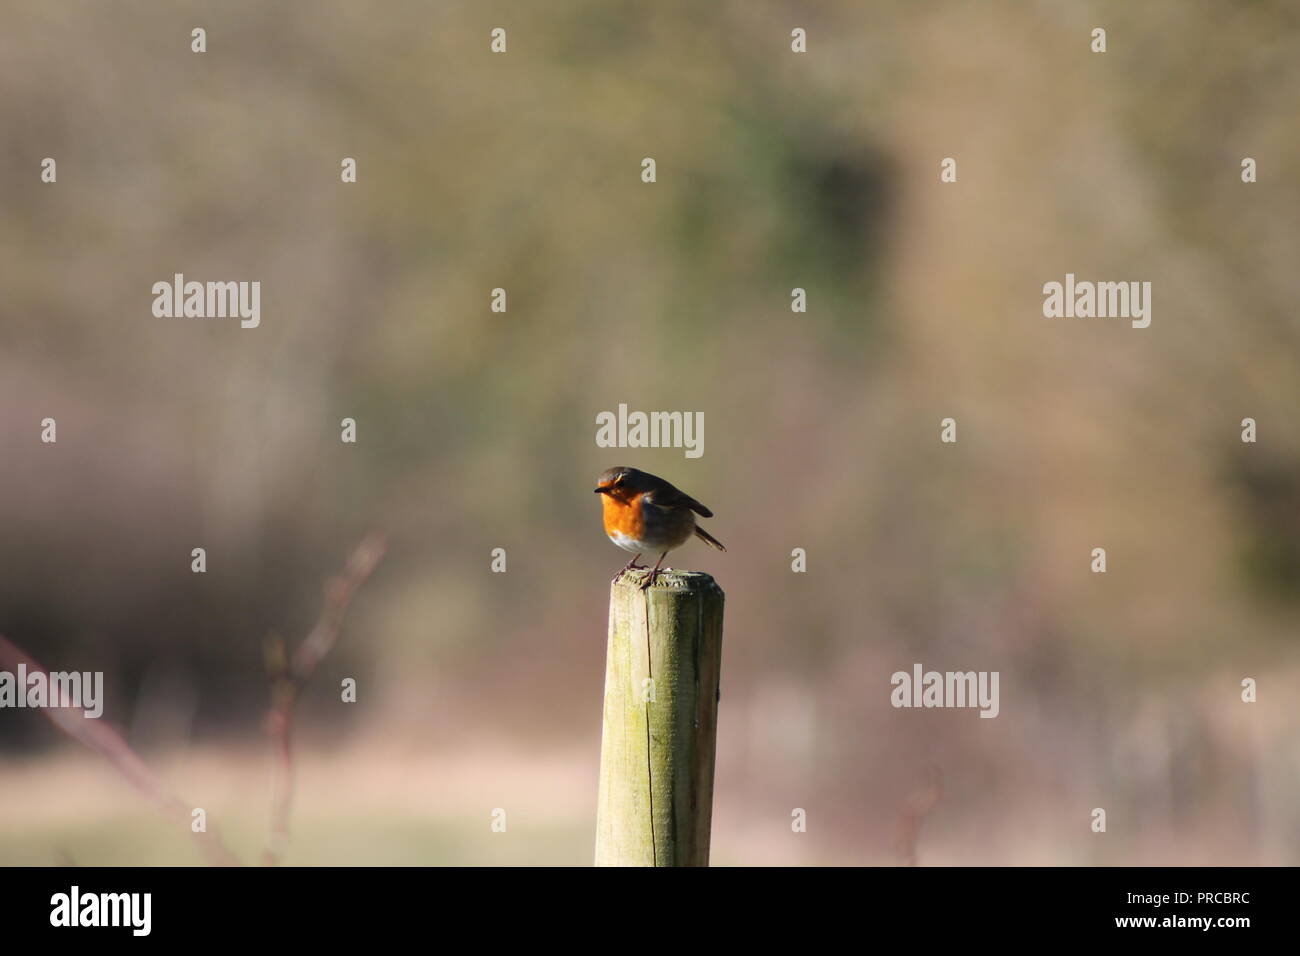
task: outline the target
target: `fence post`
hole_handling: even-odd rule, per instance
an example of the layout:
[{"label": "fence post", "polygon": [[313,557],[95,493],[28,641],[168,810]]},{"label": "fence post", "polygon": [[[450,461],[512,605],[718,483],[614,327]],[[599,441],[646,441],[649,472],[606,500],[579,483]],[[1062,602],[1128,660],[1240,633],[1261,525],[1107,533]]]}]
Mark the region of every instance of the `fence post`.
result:
[{"label": "fence post", "polygon": [[685,571],[662,572],[654,587],[640,591],[645,572],[629,572],[611,587],[595,862],[597,866],[708,866],[709,856],[724,595],[710,574]]}]

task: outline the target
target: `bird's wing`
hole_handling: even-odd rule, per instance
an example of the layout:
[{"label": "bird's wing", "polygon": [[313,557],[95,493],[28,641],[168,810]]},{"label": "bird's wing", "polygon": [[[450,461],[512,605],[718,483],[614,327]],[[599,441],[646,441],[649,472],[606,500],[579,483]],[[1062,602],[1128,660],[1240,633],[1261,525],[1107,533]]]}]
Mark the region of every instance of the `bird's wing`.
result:
[{"label": "bird's wing", "polygon": [[663,486],[646,493],[643,498],[650,504],[663,508],[687,508],[706,518],[714,516],[712,512],[705,506],[668,483],[664,481]]}]

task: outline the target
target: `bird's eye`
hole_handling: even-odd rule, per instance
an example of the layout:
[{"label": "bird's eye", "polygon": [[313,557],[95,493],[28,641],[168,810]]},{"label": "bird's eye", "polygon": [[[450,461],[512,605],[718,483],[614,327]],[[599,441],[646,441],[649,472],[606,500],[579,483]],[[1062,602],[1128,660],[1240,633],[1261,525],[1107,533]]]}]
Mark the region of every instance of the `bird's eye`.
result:
[{"label": "bird's eye", "polygon": [[615,478],[613,485],[618,485],[622,484],[625,476],[620,475]]}]

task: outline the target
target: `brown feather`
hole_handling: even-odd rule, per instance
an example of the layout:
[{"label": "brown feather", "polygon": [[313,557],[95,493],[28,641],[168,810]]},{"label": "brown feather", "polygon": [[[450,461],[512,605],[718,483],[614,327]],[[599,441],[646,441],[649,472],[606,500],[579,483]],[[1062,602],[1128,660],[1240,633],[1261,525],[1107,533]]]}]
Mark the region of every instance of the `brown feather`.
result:
[{"label": "brown feather", "polygon": [[721,551],[727,551],[724,545],[697,525],[694,530],[695,535],[711,546]]},{"label": "brown feather", "polygon": [[646,500],[650,503],[660,507],[689,509],[706,518],[713,517],[713,513],[706,507],[667,482],[660,481],[658,485],[646,493]]}]

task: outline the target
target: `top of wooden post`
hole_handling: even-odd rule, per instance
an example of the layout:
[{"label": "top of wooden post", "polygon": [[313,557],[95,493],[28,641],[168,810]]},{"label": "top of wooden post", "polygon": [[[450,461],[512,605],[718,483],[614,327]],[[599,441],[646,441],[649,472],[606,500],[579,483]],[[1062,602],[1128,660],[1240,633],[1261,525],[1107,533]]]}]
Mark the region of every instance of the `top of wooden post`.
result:
[{"label": "top of wooden post", "polygon": [[[672,569],[660,571],[654,584],[648,590],[652,592],[666,590],[697,592],[713,590],[721,591],[720,587],[712,576],[704,572]],[[613,584],[615,588],[638,590],[649,574],[649,570],[636,569],[624,573],[618,581]]]}]

